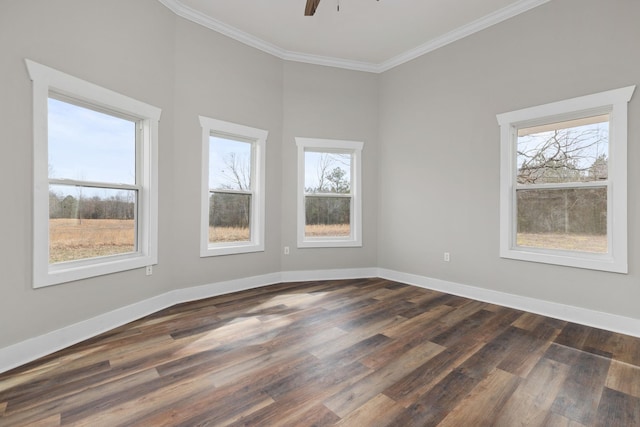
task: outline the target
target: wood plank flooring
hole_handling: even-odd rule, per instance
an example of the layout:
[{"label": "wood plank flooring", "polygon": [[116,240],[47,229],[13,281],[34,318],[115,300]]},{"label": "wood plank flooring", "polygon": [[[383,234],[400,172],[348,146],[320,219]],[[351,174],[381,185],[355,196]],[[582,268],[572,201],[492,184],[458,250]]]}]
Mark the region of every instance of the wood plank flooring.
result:
[{"label": "wood plank flooring", "polygon": [[640,426],[640,339],[381,279],[364,279],[281,284],[174,306],[4,374],[0,375],[0,426],[369,426]]}]

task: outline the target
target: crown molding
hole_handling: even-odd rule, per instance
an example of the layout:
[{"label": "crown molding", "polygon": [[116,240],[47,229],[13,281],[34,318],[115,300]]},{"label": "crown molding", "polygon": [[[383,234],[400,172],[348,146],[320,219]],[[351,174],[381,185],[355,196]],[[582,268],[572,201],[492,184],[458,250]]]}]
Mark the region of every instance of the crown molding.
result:
[{"label": "crown molding", "polygon": [[198,24],[238,41],[284,60],[373,73],[381,73],[468,36],[546,3],[552,0],[521,0],[443,35],[381,63],[372,63],[289,51],[218,20],[185,5],[179,0],[157,0],[177,15]]},{"label": "crown molding", "polygon": [[461,39],[525,12],[548,2],[552,0],[520,0],[520,1],[501,9],[434,39],[426,43],[390,59],[378,65],[378,72],[380,73],[388,70]]},{"label": "crown molding", "polygon": [[273,44],[252,35],[211,17],[185,5],[179,0],[157,0],[177,15],[195,23],[203,26],[245,44],[280,58],[283,58],[287,51]]}]

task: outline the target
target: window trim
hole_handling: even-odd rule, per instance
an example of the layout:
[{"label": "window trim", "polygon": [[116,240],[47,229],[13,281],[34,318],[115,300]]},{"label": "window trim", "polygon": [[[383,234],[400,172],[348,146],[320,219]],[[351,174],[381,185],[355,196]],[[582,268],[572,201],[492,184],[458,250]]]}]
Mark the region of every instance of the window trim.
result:
[{"label": "window trim", "polygon": [[[500,182],[500,257],[505,258],[597,270],[621,273],[628,273],[627,255],[627,108],[636,86],[620,88],[496,115],[500,128],[501,153]],[[607,225],[608,253],[604,254],[537,248],[517,247],[516,242],[517,225],[516,184],[516,147],[517,129],[595,115],[605,112],[609,114],[609,172],[607,185]]]},{"label": "window trim", "polygon": [[[161,109],[25,58],[29,76],[33,83],[33,160],[34,164],[33,217],[33,287],[37,288],[144,267],[158,263],[158,170],[158,124],[161,114]],[[50,92],[116,115],[121,114],[137,119],[141,126],[138,130],[142,135],[136,145],[136,163],[140,170],[136,173],[140,189],[138,201],[137,224],[137,251],[132,253],[84,259],[49,265],[49,215],[48,138],[48,100]]]},{"label": "window trim", "polygon": [[[298,186],[297,209],[297,248],[315,248],[322,247],[326,248],[339,247],[362,247],[362,195],[361,191],[362,157],[363,142],[357,141],[296,137],[296,142],[298,149]],[[305,154],[307,150],[322,152],[347,152],[352,154],[351,171],[351,193],[350,234],[349,238],[337,237],[315,238],[305,238],[305,231],[306,220],[305,209]],[[346,197],[344,196],[330,194],[325,197]]]},{"label": "window trim", "polygon": [[[268,131],[243,125],[203,116],[199,116],[199,121],[202,128],[201,202],[200,257],[207,257],[256,252],[263,252],[265,248],[265,189],[266,141],[268,137]],[[225,135],[245,141],[252,144],[252,175],[251,179],[252,193],[250,211],[250,240],[241,242],[209,243],[209,236],[209,139],[212,134]]]}]

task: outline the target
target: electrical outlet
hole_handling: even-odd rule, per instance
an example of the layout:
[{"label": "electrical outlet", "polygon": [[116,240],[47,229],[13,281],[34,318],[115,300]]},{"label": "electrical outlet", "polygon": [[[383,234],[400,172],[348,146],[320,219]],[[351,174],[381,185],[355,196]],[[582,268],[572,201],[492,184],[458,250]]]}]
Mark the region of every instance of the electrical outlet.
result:
[{"label": "electrical outlet", "polygon": [[145,271],[147,276],[152,275],[153,273],[153,268],[150,264],[148,267],[147,265]]},{"label": "electrical outlet", "polygon": [[443,260],[446,262],[450,262],[450,253],[448,252],[444,252]]},{"label": "electrical outlet", "polygon": [[284,249],[284,255],[289,255],[290,253],[290,248],[287,246],[285,246]]}]

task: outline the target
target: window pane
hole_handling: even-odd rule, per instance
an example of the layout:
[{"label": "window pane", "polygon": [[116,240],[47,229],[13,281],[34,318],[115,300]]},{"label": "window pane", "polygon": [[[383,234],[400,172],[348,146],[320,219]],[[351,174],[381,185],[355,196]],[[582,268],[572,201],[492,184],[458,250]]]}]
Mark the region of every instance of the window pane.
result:
[{"label": "window pane", "polygon": [[110,255],[136,252],[135,226],[137,190],[109,189],[55,185],[50,185],[49,193],[49,264]]},{"label": "window pane", "polygon": [[351,190],[351,179],[350,175],[351,167],[351,153],[346,153],[305,151],[305,193],[330,193],[349,194]]},{"label": "window pane", "polygon": [[517,190],[517,246],[601,253],[608,253],[607,240],[607,187],[602,188]]},{"label": "window pane", "polygon": [[249,191],[251,187],[252,159],[251,160],[252,147],[251,143],[215,136],[211,136],[209,142],[209,188],[213,190],[222,190],[220,189]]},{"label": "window pane", "polygon": [[135,122],[99,112],[55,99],[48,98],[48,150],[49,178],[68,179],[108,183],[136,184],[136,137]]},{"label": "window pane", "polygon": [[306,216],[305,229],[305,237],[350,237],[350,213],[351,197],[305,197],[305,212]]},{"label": "window pane", "polygon": [[210,193],[209,218],[209,243],[250,241],[250,218],[251,194],[240,194],[217,192]]},{"label": "window pane", "polygon": [[561,183],[572,182],[584,182],[606,180],[608,176],[609,114],[528,128],[522,128],[518,130],[517,148],[517,184]]}]

